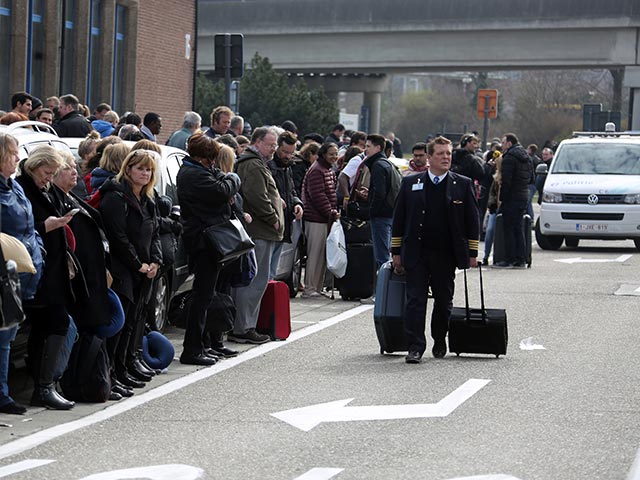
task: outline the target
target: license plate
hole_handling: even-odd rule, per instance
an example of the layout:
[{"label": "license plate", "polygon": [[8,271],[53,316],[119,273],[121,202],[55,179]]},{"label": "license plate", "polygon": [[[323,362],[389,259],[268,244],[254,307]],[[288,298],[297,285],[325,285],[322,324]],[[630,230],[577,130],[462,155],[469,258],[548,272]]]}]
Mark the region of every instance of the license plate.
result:
[{"label": "license plate", "polygon": [[608,231],[608,225],[604,224],[605,225],[599,224],[576,224],[576,231],[583,232],[587,231],[587,232],[591,231],[596,232]]}]

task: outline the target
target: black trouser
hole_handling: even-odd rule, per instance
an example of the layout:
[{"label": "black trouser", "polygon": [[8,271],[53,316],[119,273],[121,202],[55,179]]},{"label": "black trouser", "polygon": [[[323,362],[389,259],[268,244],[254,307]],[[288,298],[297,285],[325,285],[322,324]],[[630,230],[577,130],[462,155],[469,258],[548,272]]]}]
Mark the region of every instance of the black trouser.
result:
[{"label": "black trouser", "polygon": [[183,344],[184,350],[182,355],[191,356],[199,355],[203,353],[203,336],[205,328],[207,315],[207,311],[213,299],[219,271],[218,261],[206,250],[198,250],[193,253],[192,261],[194,277],[193,286],[193,293],[191,299],[187,320],[187,324]]},{"label": "black trouser", "polygon": [[66,336],[69,325],[69,316],[65,305],[49,305],[40,307],[36,307],[26,304],[25,311],[31,325],[27,346],[28,350],[29,365],[32,376],[37,381],[40,375],[41,363],[43,348],[46,338],[51,335]]},{"label": "black trouser", "polygon": [[406,270],[406,281],[407,301],[405,313],[405,330],[407,337],[410,351],[417,351],[422,355],[426,348],[425,326],[428,292],[429,285],[434,299],[434,305],[431,320],[431,336],[436,341],[444,341],[448,330],[449,319],[451,314],[455,283],[455,272],[456,264],[452,251],[429,251],[423,251],[419,262],[413,267]]},{"label": "black trouser", "polygon": [[[115,335],[107,340],[107,344],[109,355],[116,372],[120,374],[125,372],[131,360],[131,350],[135,351],[135,333],[138,327],[138,322],[144,320],[138,318],[139,309],[137,302],[132,302],[123,295],[117,294],[121,302],[125,316],[125,321],[122,329]],[[139,299],[138,292],[134,291],[134,298]]]},{"label": "black trouser", "polygon": [[523,227],[523,217],[527,209],[528,200],[521,200],[517,201],[502,202],[499,212],[503,214],[503,224],[505,251],[505,260],[509,263],[519,262],[524,264],[525,258],[525,239]]}]

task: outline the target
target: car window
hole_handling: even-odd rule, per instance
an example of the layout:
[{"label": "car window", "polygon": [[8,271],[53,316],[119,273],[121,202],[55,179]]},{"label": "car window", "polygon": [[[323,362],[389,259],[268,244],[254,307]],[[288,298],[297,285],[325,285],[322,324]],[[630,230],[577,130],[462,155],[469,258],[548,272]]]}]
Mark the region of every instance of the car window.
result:
[{"label": "car window", "polygon": [[182,164],[182,161],[184,157],[184,153],[177,152],[168,155],[165,166],[165,170],[162,174],[166,181],[166,187],[165,194],[170,197],[176,206],[178,203],[177,189],[176,182],[177,174]]},{"label": "car window", "polygon": [[606,174],[629,175],[640,175],[640,145],[636,144],[608,143],[596,143],[592,144],[567,144],[560,149],[555,157],[551,173],[558,174]]}]

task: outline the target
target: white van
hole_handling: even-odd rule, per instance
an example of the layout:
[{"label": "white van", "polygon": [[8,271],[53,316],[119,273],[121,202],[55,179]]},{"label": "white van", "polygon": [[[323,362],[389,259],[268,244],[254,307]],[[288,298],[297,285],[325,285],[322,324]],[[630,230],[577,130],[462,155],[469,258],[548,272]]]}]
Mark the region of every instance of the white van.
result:
[{"label": "white van", "polygon": [[[541,248],[547,250],[558,250],[564,241],[567,247],[577,247],[580,239],[592,239],[613,240],[630,239],[634,241],[636,248],[640,250],[640,133],[619,133],[608,131],[604,132],[576,132],[573,139],[564,140],[559,146],[545,179],[540,214],[535,227],[536,241]],[[545,174],[546,165],[540,165],[535,173]],[[615,130],[614,124],[607,124],[607,130]]]}]

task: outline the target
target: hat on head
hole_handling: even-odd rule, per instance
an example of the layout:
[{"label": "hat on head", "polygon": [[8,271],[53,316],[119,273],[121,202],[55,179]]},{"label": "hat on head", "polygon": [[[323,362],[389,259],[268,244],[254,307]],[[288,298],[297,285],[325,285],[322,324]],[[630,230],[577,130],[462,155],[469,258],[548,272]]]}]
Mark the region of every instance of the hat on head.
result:
[{"label": "hat on head", "polygon": [[104,138],[111,135],[115,129],[110,123],[103,120],[94,120],[91,124],[96,131],[100,134],[101,138]]}]

